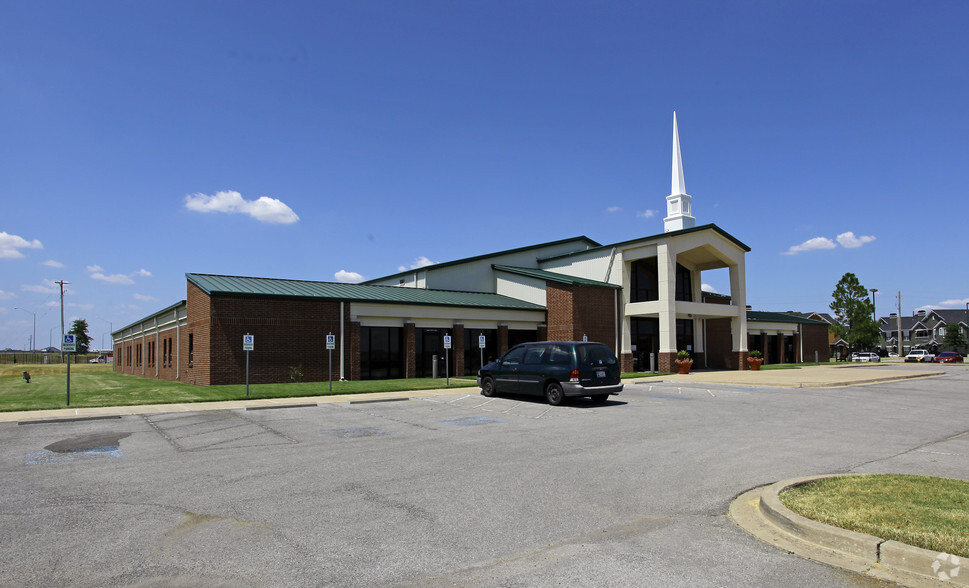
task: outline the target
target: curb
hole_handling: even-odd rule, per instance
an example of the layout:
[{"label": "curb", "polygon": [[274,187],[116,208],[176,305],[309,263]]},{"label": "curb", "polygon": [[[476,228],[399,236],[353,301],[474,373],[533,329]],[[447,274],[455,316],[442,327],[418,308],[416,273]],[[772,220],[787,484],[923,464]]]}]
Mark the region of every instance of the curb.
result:
[{"label": "curb", "polygon": [[[756,488],[742,494],[730,504],[729,516],[739,526],[758,539],[799,556],[860,573],[914,587],[933,586],[969,586],[969,560],[952,555],[928,550],[858,532],[827,525],[804,517],[788,509],[779,499],[779,494],[786,489],[837,475],[823,475],[795,478]],[[963,563],[968,568],[961,574]]]}]

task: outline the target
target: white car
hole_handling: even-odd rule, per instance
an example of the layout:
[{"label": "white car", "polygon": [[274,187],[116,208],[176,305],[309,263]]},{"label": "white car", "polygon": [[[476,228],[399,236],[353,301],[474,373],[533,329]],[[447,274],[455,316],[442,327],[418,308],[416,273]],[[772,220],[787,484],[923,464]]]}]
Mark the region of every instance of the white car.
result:
[{"label": "white car", "polygon": [[869,352],[857,352],[852,354],[851,359],[852,362],[880,362],[880,358],[877,354]]},{"label": "white car", "polygon": [[926,350],[921,349],[917,349],[909,352],[905,357],[905,362],[919,362],[930,363],[934,361],[935,355]]}]

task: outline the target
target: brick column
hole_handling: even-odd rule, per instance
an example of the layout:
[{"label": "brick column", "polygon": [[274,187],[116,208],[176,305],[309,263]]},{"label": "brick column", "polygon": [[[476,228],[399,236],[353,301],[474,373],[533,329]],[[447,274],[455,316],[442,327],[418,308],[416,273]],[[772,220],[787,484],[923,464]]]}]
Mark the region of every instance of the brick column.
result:
[{"label": "brick column", "polygon": [[548,326],[544,323],[540,323],[537,327],[537,341],[548,341]]},{"label": "brick column", "polygon": [[353,381],[357,381],[361,379],[360,346],[360,324],[359,320],[351,320],[348,325],[349,335],[349,352],[346,358],[349,365],[347,379]]},{"label": "brick column", "polygon": [[507,325],[499,324],[498,327],[498,355],[500,356],[504,354],[508,349],[508,329]]},{"label": "brick column", "polygon": [[405,366],[405,378],[416,378],[416,330],[415,323],[411,321],[404,322],[404,344]]},{"label": "brick column", "polygon": [[454,376],[461,376],[465,375],[464,358],[464,346],[465,330],[463,324],[458,323],[453,325],[452,344],[451,352],[454,357]]}]

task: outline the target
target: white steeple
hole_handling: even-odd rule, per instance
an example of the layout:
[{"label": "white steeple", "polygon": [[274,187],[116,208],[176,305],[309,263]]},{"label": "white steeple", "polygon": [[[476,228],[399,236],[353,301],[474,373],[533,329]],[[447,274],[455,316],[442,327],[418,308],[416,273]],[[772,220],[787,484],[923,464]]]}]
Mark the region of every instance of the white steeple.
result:
[{"label": "white steeple", "polygon": [[668,232],[695,227],[695,219],[691,214],[691,197],[686,192],[676,115],[674,110],[673,117],[673,137],[672,160],[671,193],[667,198],[667,216],[664,220],[665,232]]}]

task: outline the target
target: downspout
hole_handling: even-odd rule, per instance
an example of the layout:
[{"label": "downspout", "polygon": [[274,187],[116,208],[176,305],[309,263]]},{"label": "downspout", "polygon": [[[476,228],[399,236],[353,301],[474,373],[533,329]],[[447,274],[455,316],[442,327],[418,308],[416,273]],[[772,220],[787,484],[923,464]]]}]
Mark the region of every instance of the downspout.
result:
[{"label": "downspout", "polygon": [[620,300],[621,290],[617,289],[614,297],[615,317],[615,348],[617,357],[621,355],[620,342]]},{"label": "downspout", "polygon": [[345,363],[345,339],[344,316],[344,301],[340,301],[340,368],[339,372],[341,381],[345,381],[345,375],[344,371]]},{"label": "downspout", "polygon": [[178,309],[177,308],[173,310],[176,324],[176,380],[180,380],[180,342],[181,344],[180,335],[180,329],[178,313]]},{"label": "downspout", "polygon": [[159,378],[159,363],[157,360],[157,351],[159,339],[159,331],[156,316],[155,321],[155,341],[154,356],[155,378]]}]

